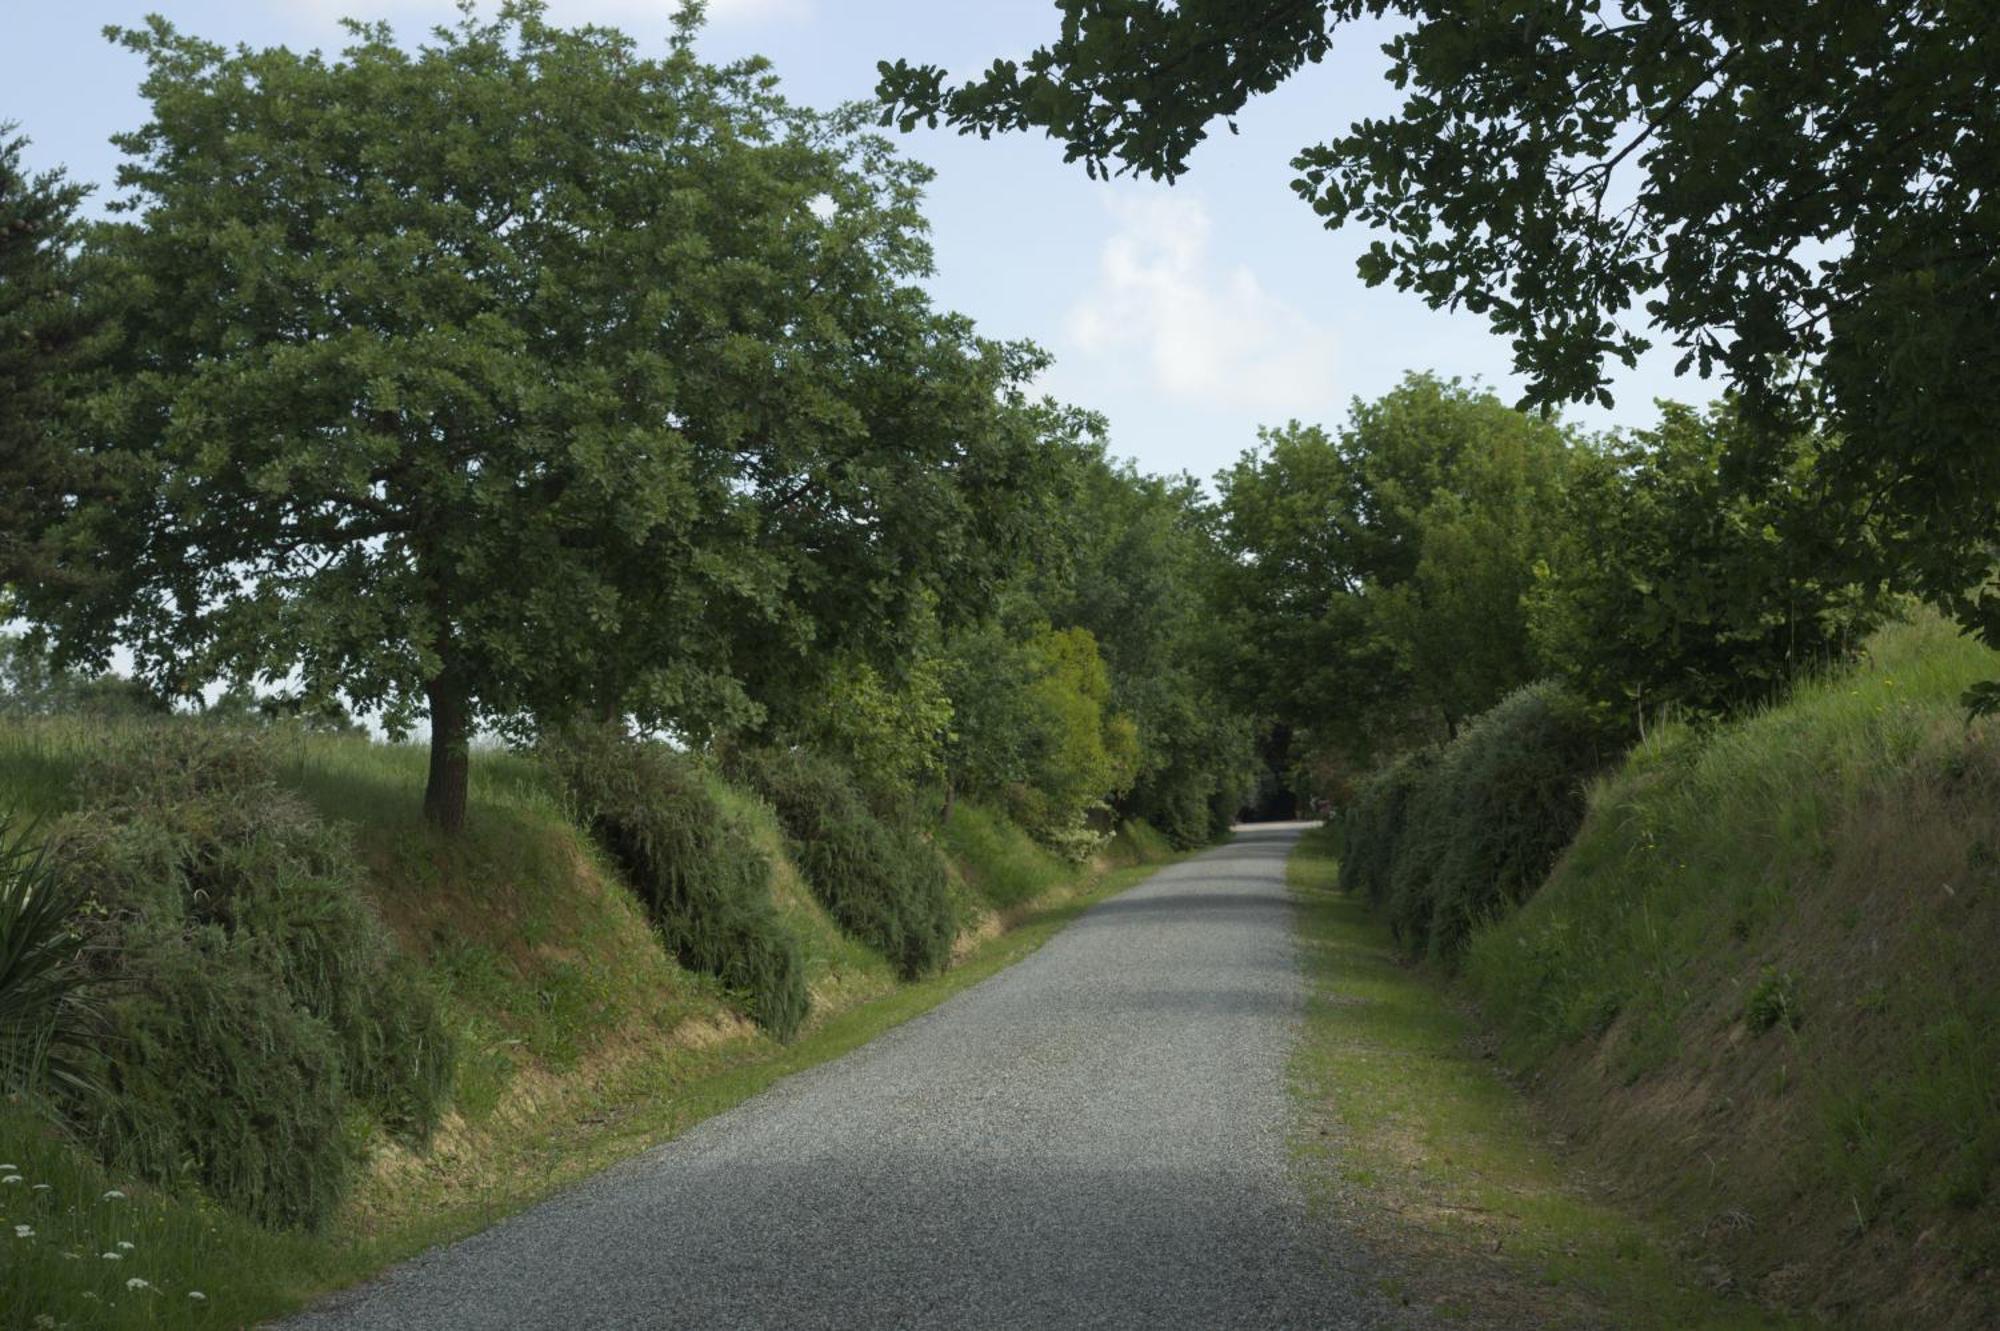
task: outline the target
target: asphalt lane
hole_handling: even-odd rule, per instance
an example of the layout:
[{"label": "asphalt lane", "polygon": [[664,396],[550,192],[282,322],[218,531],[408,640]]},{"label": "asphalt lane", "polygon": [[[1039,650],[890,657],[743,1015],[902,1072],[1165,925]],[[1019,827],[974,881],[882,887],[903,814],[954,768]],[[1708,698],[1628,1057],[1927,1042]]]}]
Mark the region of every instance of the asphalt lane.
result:
[{"label": "asphalt lane", "polygon": [[1378,1327],[1398,1320],[1368,1290],[1364,1260],[1308,1210],[1286,1139],[1293,1120],[1285,1069],[1305,1000],[1282,871],[1297,825],[1244,829],[1232,843],[1171,867],[1089,911],[1027,959],[838,1060],[790,1078],[743,1105],[471,1239],[417,1258],[286,1323],[302,1329],[645,1328]]}]

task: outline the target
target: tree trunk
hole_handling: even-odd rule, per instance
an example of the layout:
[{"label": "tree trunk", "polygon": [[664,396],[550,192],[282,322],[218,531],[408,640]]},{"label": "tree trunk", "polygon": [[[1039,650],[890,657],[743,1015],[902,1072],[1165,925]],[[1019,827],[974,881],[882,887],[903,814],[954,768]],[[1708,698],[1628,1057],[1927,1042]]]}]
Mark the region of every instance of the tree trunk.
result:
[{"label": "tree trunk", "polygon": [[464,828],[468,798],[470,706],[463,685],[447,671],[425,685],[430,711],[431,734],[428,779],[424,799],[424,813],[427,820],[447,834],[456,835]]}]

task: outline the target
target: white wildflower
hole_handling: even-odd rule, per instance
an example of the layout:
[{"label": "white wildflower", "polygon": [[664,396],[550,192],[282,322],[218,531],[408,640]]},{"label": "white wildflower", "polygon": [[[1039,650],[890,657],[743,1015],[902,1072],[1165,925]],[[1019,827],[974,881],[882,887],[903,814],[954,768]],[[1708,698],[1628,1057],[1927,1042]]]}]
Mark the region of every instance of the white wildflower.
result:
[{"label": "white wildflower", "polygon": [[81,1292],[81,1297],[87,1300],[97,1301],[100,1297],[93,1291],[86,1290]]},{"label": "white wildflower", "polygon": [[19,1170],[20,1166],[10,1163],[0,1163],[0,1173],[15,1172]]},{"label": "white wildflower", "polygon": [[187,1297],[191,1300],[198,1301],[206,1301],[206,1296],[203,1292],[196,1290],[190,1290]]},{"label": "white wildflower", "polygon": [[101,1200],[107,1201],[116,1200],[122,1200],[126,1198],[126,1194],[119,1190],[113,1189],[104,1193]]},{"label": "white wildflower", "polygon": [[102,1259],[106,1260],[117,1261],[122,1260],[122,1254],[115,1251],[108,1251],[101,1254]]},{"label": "white wildflower", "polygon": [[37,1192],[51,1190],[52,1185],[45,1183],[32,1185],[31,1190]]},{"label": "white wildflower", "polygon": [[121,1250],[126,1251],[132,1251],[135,1246],[131,1241],[117,1241],[115,1246]]},{"label": "white wildflower", "polygon": [[14,1227],[15,1236],[19,1239],[25,1239],[33,1237],[35,1232],[30,1224],[16,1224]]},{"label": "white wildflower", "polygon": [[133,1291],[137,1291],[151,1288],[151,1282],[145,1278],[133,1277],[126,1280],[126,1289]]},{"label": "white wildflower", "polygon": [[24,1180],[22,1175],[18,1173],[11,1173],[0,1177],[0,1185],[16,1185],[21,1184]]}]

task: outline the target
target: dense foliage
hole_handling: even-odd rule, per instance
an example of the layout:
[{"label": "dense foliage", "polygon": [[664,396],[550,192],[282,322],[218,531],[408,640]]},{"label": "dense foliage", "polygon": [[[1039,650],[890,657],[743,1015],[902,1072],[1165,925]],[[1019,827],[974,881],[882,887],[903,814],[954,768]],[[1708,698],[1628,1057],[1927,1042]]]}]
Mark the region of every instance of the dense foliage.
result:
[{"label": "dense foliage", "polygon": [[999,590],[990,614],[953,626],[934,615],[918,625],[902,664],[888,668],[841,658],[810,706],[797,709],[777,728],[782,739],[840,758],[879,796],[903,800],[920,788],[940,787],[946,813],[965,795],[1003,807],[1047,845],[1077,859],[1099,850],[1119,818],[1147,820],[1185,849],[1226,834],[1254,778],[1253,720],[1222,688],[1223,643],[1211,610],[1222,560],[1205,498],[1193,480],[1147,477],[1090,446],[1067,451],[1052,495],[1059,498],[1035,560],[1018,568]]},{"label": "dense foliage", "polygon": [[1561,430],[1508,408],[1488,392],[1415,374],[1377,403],[1357,403],[1340,435],[1297,425],[1274,431],[1219,479],[1220,542],[1235,557],[1222,570],[1217,610],[1234,625],[1231,676],[1244,703],[1292,728],[1299,748],[1328,748],[1363,763],[1408,744],[1446,738],[1468,719],[1540,674],[1523,603],[1536,565],[1554,546],[1562,488],[1575,448]]},{"label": "dense foliage", "polygon": [[1802,435],[1785,448],[1781,467],[1766,475],[1732,478],[1724,470],[1727,455],[1747,429],[1731,403],[1702,413],[1667,403],[1659,427],[1611,441],[1578,459],[1560,505],[1560,533],[1528,598],[1533,637],[1544,661],[1564,671],[1587,696],[1638,729],[1664,711],[1711,717],[1779,696],[1797,674],[1847,657],[1877,620],[1879,598],[1870,589],[1828,574],[1827,526],[1840,515],[1816,464],[1824,441]]},{"label": "dense foliage", "polygon": [[441,1115],[453,1065],[453,1047],[432,996],[397,953],[361,890],[362,872],[345,832],[328,826],[278,783],[271,742],[206,725],[172,724],[107,733],[80,778],[76,809],[50,828],[48,860],[59,880],[89,897],[73,924],[83,935],[82,959],[99,1022],[92,1044],[76,1056],[77,1080],[52,1088],[72,1126],[113,1167],[166,1184],[194,1183],[218,1200],[266,1224],[315,1227],[329,1217],[355,1175],[356,1115],[412,1142],[427,1138]]},{"label": "dense foliage", "polygon": [[695,761],[656,742],[633,742],[604,728],[576,728],[544,740],[540,753],[569,790],[579,819],[618,865],[676,958],[691,969],[718,977],[731,991],[743,995],[751,1018],[779,1039],[790,1039],[806,1015],[809,1005],[802,949],[775,909],[771,892],[771,866],[737,818],[715,798]]},{"label": "dense foliage", "polygon": [[1608,758],[1603,731],[1579,700],[1552,683],[1523,687],[1478,719],[1435,754],[1405,759],[1364,785],[1343,823],[1342,885],[1385,906],[1397,937],[1412,951],[1454,965],[1476,926],[1495,918],[1533,895],[1584,819],[1586,781]]},{"label": "dense foliage", "polygon": [[76,212],[87,191],[58,172],[29,177],[22,161],[26,141],[14,134],[14,126],[0,121],[0,609],[4,609],[6,585],[21,580],[50,581],[73,595],[94,570],[59,567],[43,544],[49,528],[63,517],[66,499],[79,494],[101,496],[104,479],[88,455],[68,445],[76,379],[88,373],[104,350],[105,334],[102,301],[76,248],[80,230]]},{"label": "dense foliage", "polygon": [[945,966],[958,928],[957,910],[943,857],[928,835],[908,818],[883,817],[870,807],[852,774],[831,759],[799,749],[765,748],[733,751],[726,761],[730,774],[766,799],[776,812],[807,885],[845,930],[879,950],[909,979],[933,972]]},{"label": "dense foliage", "polygon": [[[1252,714],[1233,704],[1224,685],[1227,639],[1213,612],[1227,555],[1216,542],[1209,502],[1192,477],[1147,477],[1128,464],[1094,459],[1081,473],[1064,534],[1065,560],[1041,563],[1035,592],[1054,622],[1088,631],[1098,647],[1109,683],[1108,707],[1131,725],[1136,752],[1128,784],[1115,789],[1112,802],[1123,817],[1143,820],[1186,849],[1226,836],[1255,779]],[[1110,745],[1115,758],[1126,746],[1118,739]]]},{"label": "dense foliage", "polygon": [[939,68],[883,63],[884,122],[947,121],[967,133],[1041,128],[1096,174],[1112,167],[1174,179],[1211,126],[1331,52],[1351,22],[1392,19],[1385,75],[1405,96],[1397,115],[1364,121],[1295,157],[1293,189],[1333,228],[1355,219],[1388,233],[1360,258],[1359,275],[1484,315],[1511,344],[1532,405],[1608,398],[1606,360],[1634,361],[1647,342],[1627,317],[1635,305],[1682,353],[1681,366],[1725,373],[1759,427],[1736,440],[1739,466],[1776,467],[1800,425],[1826,425],[1825,475],[1838,505],[1873,509],[1871,531],[1850,534],[1843,555],[1867,574],[1890,573],[1947,607],[1989,641],[2000,641],[2000,594],[1991,554],[2000,519],[2000,452],[1990,447],[1990,365],[2000,361],[2000,154],[2000,30],[1985,5],[1933,0],[1899,6],[1675,0],[1620,6],[1549,0],[1473,9],[1445,0],[1285,0],[1254,6],[1138,0],[1057,0],[1059,39],[954,88]]},{"label": "dense foliage", "polygon": [[83,887],[59,878],[41,842],[11,817],[0,817],[0,1095],[21,1095],[51,1076],[78,1090],[73,1058],[90,1042],[89,990],[81,963],[83,936],[74,923],[89,898]]}]

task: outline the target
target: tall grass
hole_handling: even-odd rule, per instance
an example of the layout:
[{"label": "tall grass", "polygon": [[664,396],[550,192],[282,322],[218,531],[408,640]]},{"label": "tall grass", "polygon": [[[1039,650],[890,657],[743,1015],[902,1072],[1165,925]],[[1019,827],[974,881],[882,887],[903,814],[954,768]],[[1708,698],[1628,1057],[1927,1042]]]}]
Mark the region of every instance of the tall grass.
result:
[{"label": "tall grass", "polygon": [[607,730],[573,732],[544,742],[542,757],[565,781],[577,803],[578,817],[621,868],[630,886],[640,894],[669,948],[688,967],[717,977],[743,1000],[753,1020],[780,1040],[792,1038],[805,1018],[809,1003],[802,947],[777,912],[772,897],[772,863],[757,846],[748,827],[714,795],[704,774],[692,760],[657,743],[634,742]]},{"label": "tall grass", "polygon": [[76,925],[88,898],[82,886],[59,880],[33,827],[19,828],[13,818],[0,813],[0,1094],[21,1094],[34,1090],[49,1076],[77,1091],[88,1090],[79,1077],[73,1057],[88,1043],[92,1013],[87,1000],[87,978],[80,963],[83,938]]},{"label": "tall grass", "polygon": [[[1928,615],[1877,633],[1861,665],[1803,683],[1789,700],[1717,730],[1665,726],[1592,790],[1585,828],[1546,885],[1519,913],[1476,933],[1465,963],[1472,990],[1501,1030],[1508,1059],[1526,1071],[1589,1067],[1619,1087],[1590,1109],[1639,1165],[1651,1159],[1668,1193],[1720,1210],[1720,1195],[1762,1224],[1753,1246],[1789,1234],[1834,1289],[1861,1280],[1869,1262],[1811,1252],[1797,1235],[1817,1223],[1830,1244],[1882,1230],[1928,1237],[1918,1257],[1964,1273],[2000,1268],[2000,986],[1992,981],[2000,924],[2000,732],[1991,720],[1968,728],[1959,699],[1967,686],[2000,670],[2000,658]],[[1665,1136],[1633,1116],[1654,1080],[1728,1096],[1731,1112]],[[1671,1162],[1698,1147],[1713,1163],[1695,1175],[1676,1173]],[[1933,1325],[1954,1324],[1951,1312],[1932,1310]]]},{"label": "tall grass", "polygon": [[948,962],[958,923],[946,862],[924,832],[906,820],[884,819],[869,807],[852,775],[830,759],[798,749],[769,748],[732,754],[728,772],[767,799],[786,831],[796,860],[810,887],[843,928],[887,956],[907,980],[938,970]]},{"label": "tall grass", "polygon": [[944,848],[960,868],[975,896],[988,907],[998,910],[1010,909],[1070,882],[1078,873],[1077,867],[1053,854],[1004,814],[967,800],[956,801],[940,832]]}]

